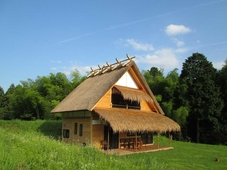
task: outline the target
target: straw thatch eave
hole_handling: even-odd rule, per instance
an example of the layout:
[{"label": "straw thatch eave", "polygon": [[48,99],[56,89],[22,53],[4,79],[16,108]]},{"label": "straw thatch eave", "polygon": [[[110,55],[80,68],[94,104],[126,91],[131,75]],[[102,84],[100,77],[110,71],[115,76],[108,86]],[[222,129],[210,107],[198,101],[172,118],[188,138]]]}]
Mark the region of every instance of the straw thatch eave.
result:
[{"label": "straw thatch eave", "polygon": [[180,127],[176,122],[169,118],[161,114],[152,112],[148,112],[139,110],[127,109],[111,108],[107,109],[101,108],[95,108],[94,111],[101,116],[100,117],[100,118],[105,120],[109,123],[112,128],[114,132],[129,132],[127,131],[136,132],[161,132],[159,133],[170,131],[180,131]]},{"label": "straw thatch eave", "polygon": [[121,94],[125,100],[137,101],[139,102],[143,100],[149,102],[153,102],[153,99],[146,93],[141,90],[127,87],[116,85],[113,87],[116,88]]}]

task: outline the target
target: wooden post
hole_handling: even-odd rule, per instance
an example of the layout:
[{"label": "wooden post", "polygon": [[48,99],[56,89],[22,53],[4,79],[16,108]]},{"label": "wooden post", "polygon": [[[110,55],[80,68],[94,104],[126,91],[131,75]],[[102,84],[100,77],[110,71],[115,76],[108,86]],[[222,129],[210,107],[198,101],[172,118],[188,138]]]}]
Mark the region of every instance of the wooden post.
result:
[{"label": "wooden post", "polygon": [[169,131],[169,145],[172,146],[172,134],[171,136]]},{"label": "wooden post", "polygon": [[160,140],[159,137],[160,133],[158,133],[158,150],[159,148],[159,144]]},{"label": "wooden post", "polygon": [[136,134],[136,139],[135,143],[136,145],[135,144],[136,150],[137,153],[137,131]]},{"label": "wooden post", "polygon": [[168,134],[169,138],[169,146],[171,146],[170,136],[170,132],[168,132],[169,136]]},{"label": "wooden post", "polygon": [[108,135],[107,148],[107,153],[109,150],[109,123],[108,125]]}]

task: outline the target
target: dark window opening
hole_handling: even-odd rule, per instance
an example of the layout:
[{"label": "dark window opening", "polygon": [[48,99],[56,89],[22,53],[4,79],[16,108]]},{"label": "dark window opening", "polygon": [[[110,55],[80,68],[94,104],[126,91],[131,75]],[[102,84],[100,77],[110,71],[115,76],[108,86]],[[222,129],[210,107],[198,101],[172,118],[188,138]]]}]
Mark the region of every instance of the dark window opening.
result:
[{"label": "dark window opening", "polygon": [[69,130],[67,129],[63,129],[63,138],[69,138]]},{"label": "dark window opening", "polygon": [[127,100],[127,104],[129,109],[136,109],[140,110],[140,103],[137,101]]},{"label": "dark window opening", "polygon": [[75,123],[74,126],[74,133],[76,136],[78,129],[78,123]]},{"label": "dark window opening", "polygon": [[83,124],[80,124],[80,128],[79,133],[80,136],[83,136]]},{"label": "dark window opening", "polygon": [[143,133],[137,134],[140,135],[143,142],[143,144],[152,144],[153,142],[153,133],[150,132],[146,133],[147,132]]},{"label": "dark window opening", "polygon": [[117,108],[123,108],[132,109],[136,109],[140,110],[140,102],[133,100],[124,100],[123,96],[118,94],[112,94],[112,99],[111,97],[112,103],[112,107]]},{"label": "dark window opening", "polygon": [[135,136],[137,134],[130,131],[127,133],[127,136]]}]

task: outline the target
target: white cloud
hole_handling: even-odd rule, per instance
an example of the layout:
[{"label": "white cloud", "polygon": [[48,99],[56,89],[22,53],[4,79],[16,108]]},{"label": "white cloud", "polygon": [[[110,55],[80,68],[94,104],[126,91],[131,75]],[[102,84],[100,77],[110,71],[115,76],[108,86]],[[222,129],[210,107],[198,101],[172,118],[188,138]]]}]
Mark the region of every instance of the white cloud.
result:
[{"label": "white cloud", "polygon": [[88,74],[86,73],[91,71],[90,68],[91,67],[85,66],[72,65],[67,67],[62,68],[62,71],[60,72],[62,72],[68,76],[70,75],[70,73],[76,70],[80,71],[78,72],[83,76]]},{"label": "white cloud", "polygon": [[51,70],[57,70],[57,68],[56,67],[52,67]]},{"label": "white cloud", "polygon": [[182,41],[177,41],[176,44],[178,47],[184,46],[185,43]]},{"label": "white cloud", "polygon": [[140,51],[153,51],[154,49],[152,45],[151,44],[143,43],[139,43],[137,42],[133,39],[127,39],[126,42],[127,43],[126,46],[130,46],[134,48],[133,49]]},{"label": "white cloud", "polygon": [[214,69],[215,68],[219,70],[226,64],[223,62],[213,62]]},{"label": "white cloud", "polygon": [[176,45],[177,47],[181,47],[185,45],[185,43],[184,42],[179,40],[176,38],[172,38],[172,40]]},{"label": "white cloud", "polygon": [[174,36],[180,34],[185,34],[191,32],[191,29],[187,27],[186,27],[183,25],[177,25],[171,24],[167,26],[165,30],[165,33],[170,36]]},{"label": "white cloud", "polygon": [[59,64],[63,62],[59,60],[56,60],[58,61],[53,60],[50,60],[51,63],[58,63]]},{"label": "white cloud", "polygon": [[179,48],[174,51],[177,53],[184,53],[189,51],[189,49],[187,48]]},{"label": "white cloud", "polygon": [[178,63],[177,57],[172,49],[159,49],[161,50],[157,50],[154,54],[149,54],[143,57],[138,57],[137,60],[138,63],[144,63],[149,64],[153,67],[163,68],[164,70],[168,70],[176,68],[178,68],[179,61]]},{"label": "white cloud", "polygon": [[86,66],[78,65],[78,62],[71,61],[65,62],[64,63],[60,61],[54,61],[52,60],[49,62],[54,63],[54,66],[50,69],[56,72],[61,72],[65,74],[66,76],[70,76],[70,73],[76,70],[80,71],[79,72],[82,76],[87,75],[87,72],[90,72],[90,67]]}]

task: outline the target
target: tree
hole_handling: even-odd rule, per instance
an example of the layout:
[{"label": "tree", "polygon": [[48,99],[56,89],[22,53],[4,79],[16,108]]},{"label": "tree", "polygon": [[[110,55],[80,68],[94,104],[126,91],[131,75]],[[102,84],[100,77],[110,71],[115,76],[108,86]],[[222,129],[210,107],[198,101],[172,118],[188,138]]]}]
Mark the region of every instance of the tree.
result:
[{"label": "tree", "polygon": [[[35,118],[39,119],[41,118],[48,119],[57,118],[49,112],[65,97],[77,86],[86,78],[81,76],[77,70],[71,73],[71,80],[69,80],[65,74],[60,72],[55,74],[51,73],[47,76],[38,76],[35,81],[31,79],[20,81],[20,84],[15,87],[13,83],[4,95],[4,90],[0,88],[0,118],[9,119],[17,118],[28,119]],[[5,103],[4,107],[4,112],[1,104],[4,98],[1,96],[5,96],[4,103]],[[3,112],[5,113],[3,117]]]},{"label": "tree", "polygon": [[221,70],[218,71],[217,78],[217,83],[219,86],[221,90],[221,97],[223,101],[225,104],[221,112],[220,118],[219,120],[221,123],[220,135],[220,139],[221,143],[226,144],[227,142],[227,135],[226,137],[227,131],[227,60],[226,58],[225,63],[221,69]]},{"label": "tree", "polygon": [[73,71],[70,73],[70,78],[73,88],[76,88],[81,82],[85,80],[86,77],[82,77],[77,69]]},{"label": "tree", "polygon": [[[177,74],[178,69],[175,69],[168,73],[166,77],[164,77],[163,72],[163,70],[158,70],[157,68],[153,67],[151,69],[145,72],[144,70],[143,74],[148,84],[155,95],[163,110],[166,116],[167,116],[174,120],[180,124],[181,128],[185,127],[186,121],[188,114],[188,108],[184,105],[181,104],[185,103],[181,101],[183,97],[182,96],[184,95],[184,91],[181,89],[184,89],[179,82],[179,77],[178,72]],[[178,135],[177,135],[176,138],[183,137]]]},{"label": "tree", "polygon": [[161,69],[155,68],[157,67],[152,67],[151,69],[146,71],[142,71],[142,73],[146,80],[149,86],[152,90],[152,91],[155,95],[157,98],[157,95],[160,99],[163,97],[159,96],[158,95],[162,93],[163,88],[164,88],[162,84],[163,84],[164,79],[163,70]]},{"label": "tree", "polygon": [[2,114],[1,119],[9,120],[13,118],[12,107],[11,102],[9,98],[9,96],[13,93],[14,93],[15,88],[14,84],[11,84],[10,86],[4,95],[3,99],[4,98],[3,106],[4,108],[2,110]]},{"label": "tree", "polygon": [[[187,102],[189,110],[189,114],[188,118],[189,124],[188,131],[189,129],[189,134],[193,141],[199,142],[201,141],[206,143],[210,143],[214,142],[210,135],[209,135],[213,129],[217,128],[218,125],[217,120],[223,106],[223,103],[220,97],[220,90],[216,84],[215,85],[216,73],[217,73],[211,62],[207,61],[206,57],[202,54],[198,53],[193,53],[193,55],[187,58],[183,65],[182,71],[180,77],[182,83],[187,85],[187,90],[185,94],[185,98]],[[196,131],[196,134],[193,132]]]},{"label": "tree", "polygon": [[0,85],[0,118],[1,120],[4,116],[4,113],[5,109],[4,109],[6,100],[5,97],[4,91],[2,87]]}]

